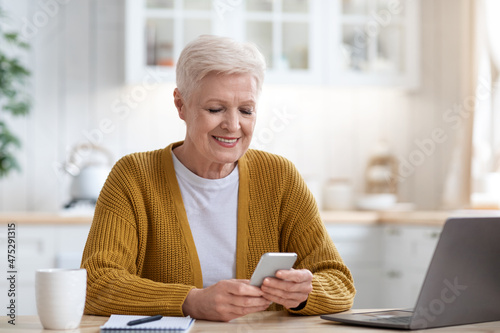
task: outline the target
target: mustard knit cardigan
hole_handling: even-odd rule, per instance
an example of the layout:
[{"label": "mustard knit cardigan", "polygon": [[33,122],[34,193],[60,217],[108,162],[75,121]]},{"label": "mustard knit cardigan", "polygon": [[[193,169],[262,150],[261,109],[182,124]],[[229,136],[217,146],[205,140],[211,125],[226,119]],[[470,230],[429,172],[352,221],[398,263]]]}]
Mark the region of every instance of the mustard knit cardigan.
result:
[{"label": "mustard knit cardigan", "polygon": [[[127,314],[183,316],[182,305],[189,291],[203,286],[202,273],[194,241],[190,229],[176,177],[171,152],[180,142],[156,151],[131,154],[118,161],[111,172],[99,196],[92,225],[82,258],[82,267],[87,269],[88,277],[87,299],[85,313],[97,315]],[[294,166],[284,158],[256,150],[248,150],[238,162],[240,178],[238,199],[236,267],[236,279],[249,279],[263,252],[296,252],[298,256],[295,269],[308,268],[313,274],[313,288],[304,307],[298,311],[288,310],[293,313],[308,315],[337,312],[349,309],[352,305],[355,292],[351,275],[334,246],[322,222],[314,199]],[[281,305],[271,304],[270,310],[283,310]]]}]

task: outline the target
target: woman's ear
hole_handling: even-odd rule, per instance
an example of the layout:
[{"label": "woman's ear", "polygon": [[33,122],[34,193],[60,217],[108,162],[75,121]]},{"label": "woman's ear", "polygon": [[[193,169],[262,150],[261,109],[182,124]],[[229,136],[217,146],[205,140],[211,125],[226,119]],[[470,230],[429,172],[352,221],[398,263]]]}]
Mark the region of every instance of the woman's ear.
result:
[{"label": "woman's ear", "polygon": [[173,95],[174,97],[174,103],[178,111],[178,112],[180,119],[185,120],[184,108],[184,104],[185,104],[183,99],[178,88],[175,88],[174,91]]}]

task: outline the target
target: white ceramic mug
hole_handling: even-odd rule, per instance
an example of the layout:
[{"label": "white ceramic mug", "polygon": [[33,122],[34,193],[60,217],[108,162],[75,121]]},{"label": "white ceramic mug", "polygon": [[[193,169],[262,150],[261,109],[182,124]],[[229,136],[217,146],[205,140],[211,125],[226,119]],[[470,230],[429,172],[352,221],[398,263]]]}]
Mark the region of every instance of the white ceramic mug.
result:
[{"label": "white ceramic mug", "polygon": [[37,309],[38,315],[42,324],[45,329],[74,329],[79,327],[83,313],[85,304],[87,279],[87,273],[85,269],[40,269],[36,271],[36,279],[35,284]]}]

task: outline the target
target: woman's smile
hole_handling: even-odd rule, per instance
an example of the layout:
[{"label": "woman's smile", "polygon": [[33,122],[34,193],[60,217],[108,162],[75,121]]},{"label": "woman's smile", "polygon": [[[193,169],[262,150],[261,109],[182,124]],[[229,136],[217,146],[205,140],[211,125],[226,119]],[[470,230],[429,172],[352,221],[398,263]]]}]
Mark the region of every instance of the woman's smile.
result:
[{"label": "woman's smile", "polygon": [[217,136],[212,136],[215,140],[215,141],[221,145],[221,146],[230,148],[235,146],[237,143],[239,139],[240,138],[232,138]]}]

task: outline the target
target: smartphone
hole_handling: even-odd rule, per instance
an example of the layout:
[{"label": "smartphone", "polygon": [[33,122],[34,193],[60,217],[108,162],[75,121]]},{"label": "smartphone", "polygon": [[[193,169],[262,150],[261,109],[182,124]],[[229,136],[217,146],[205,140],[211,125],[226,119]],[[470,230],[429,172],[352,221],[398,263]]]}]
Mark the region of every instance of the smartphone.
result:
[{"label": "smartphone", "polygon": [[251,278],[250,283],[251,285],[259,287],[262,285],[263,281],[266,277],[274,277],[276,272],[283,269],[286,270],[291,269],[296,261],[297,255],[296,253],[274,252],[269,252],[262,255],[258,264]]}]

